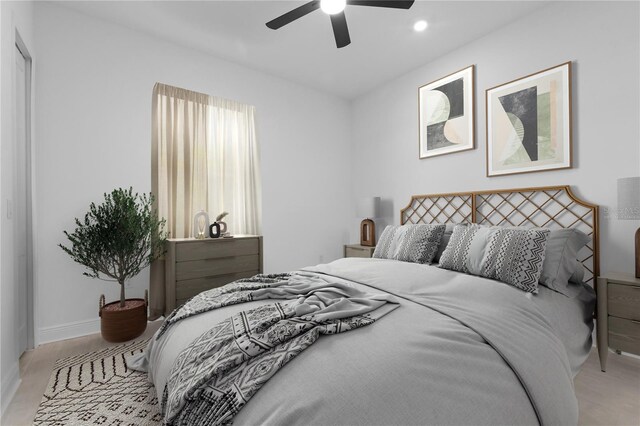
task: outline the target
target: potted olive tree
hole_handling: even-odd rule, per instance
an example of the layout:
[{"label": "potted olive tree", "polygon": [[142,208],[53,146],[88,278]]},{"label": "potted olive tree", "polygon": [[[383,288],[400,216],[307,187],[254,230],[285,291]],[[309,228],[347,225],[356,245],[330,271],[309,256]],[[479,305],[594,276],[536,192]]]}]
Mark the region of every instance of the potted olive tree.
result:
[{"label": "potted olive tree", "polygon": [[119,188],[104,196],[104,201],[99,206],[92,202],[83,220],[75,219],[76,229],[71,233],[64,231],[71,246],[59,245],[74,261],[86,267],[85,276],[119,283],[121,300],[104,305],[104,295],[100,297],[99,311],[102,335],[105,340],[113,342],[122,342],[135,338],[143,333],[147,324],[147,305],[146,294],[144,299],[125,299],[125,282],[136,275],[153,261],[163,254],[166,238],[164,230],[165,221],[158,218],[152,207],[154,196],[133,194],[131,187],[127,190]]}]

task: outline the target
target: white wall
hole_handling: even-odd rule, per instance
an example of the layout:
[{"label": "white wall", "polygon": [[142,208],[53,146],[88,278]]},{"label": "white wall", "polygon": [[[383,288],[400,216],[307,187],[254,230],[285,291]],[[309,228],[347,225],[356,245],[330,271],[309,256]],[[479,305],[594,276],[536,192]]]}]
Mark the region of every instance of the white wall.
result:
[{"label": "white wall", "polygon": [[18,309],[17,303],[18,295],[16,286],[13,250],[14,245],[13,222],[7,215],[8,204],[12,204],[14,185],[14,152],[13,148],[15,119],[14,115],[15,103],[14,83],[16,30],[20,35],[31,55],[35,54],[33,39],[33,11],[31,3],[1,1],[0,6],[0,70],[0,93],[2,94],[0,104],[0,178],[1,182],[0,191],[0,237],[1,241],[0,258],[0,412],[4,411],[20,383],[18,361],[17,323]]},{"label": "white wall", "polygon": [[[265,265],[268,272],[282,271],[339,257],[342,243],[358,241],[358,220],[354,218],[352,198],[373,194],[385,198],[386,223],[399,223],[399,212],[412,194],[560,184],[575,184],[581,197],[605,207],[614,207],[616,178],[640,174],[638,3],[608,4],[588,3],[556,3],[384,85],[351,103],[304,87],[51,4],[36,4],[36,168],[36,269],[37,341],[42,342],[97,331],[97,297],[104,292],[109,300],[117,297],[117,286],[82,277],[81,270],[56,245],[64,240],[62,231],[73,227],[73,218],[82,215],[89,203],[117,186],[132,186],[139,191],[150,190],[150,135],[151,89],[157,81],[256,105],[263,177],[263,233],[265,237]],[[484,89],[568,60],[574,61],[574,169],[494,178],[485,178]],[[476,64],[476,150],[424,160],[417,159],[417,87],[471,64]],[[632,271],[631,235],[637,223],[602,219],[602,270]],[[127,294],[140,297],[148,282],[146,271],[134,280]]]},{"label": "white wall", "polygon": [[[266,272],[284,271],[340,257],[342,244],[348,242],[347,217],[351,218],[349,158],[350,106],[346,101],[100,20],[85,16],[59,5],[39,3],[36,7],[36,41],[39,51],[36,95],[37,165],[37,237],[36,294],[39,311],[37,340],[43,342],[96,331],[98,296],[104,292],[108,300],[118,298],[118,286],[81,276],[82,269],[56,246],[64,241],[63,230],[72,230],[74,217],[83,215],[91,201],[100,201],[103,193],[119,186],[133,186],[136,191],[150,191],[151,97],[154,82],[160,82],[256,105],[257,130],[262,162],[264,259]],[[127,296],[140,297],[149,282],[146,270],[133,281]]]},{"label": "white wall", "polygon": [[[498,30],[391,82],[356,100],[353,107],[353,194],[380,195],[387,206],[387,217],[379,221],[379,231],[384,224],[399,223],[400,209],[406,206],[412,194],[418,194],[567,184],[576,186],[577,195],[604,208],[616,208],[616,178],[640,175],[640,92],[639,87],[640,63],[639,4],[635,2],[618,3],[564,2],[550,5],[507,27]],[[574,169],[487,178],[485,171],[485,90],[498,85],[569,60],[573,61],[573,137]],[[476,150],[419,160],[418,155],[417,91],[418,87],[472,64],[476,64]],[[639,222],[610,220],[601,208],[601,271],[633,272],[633,235]]]}]

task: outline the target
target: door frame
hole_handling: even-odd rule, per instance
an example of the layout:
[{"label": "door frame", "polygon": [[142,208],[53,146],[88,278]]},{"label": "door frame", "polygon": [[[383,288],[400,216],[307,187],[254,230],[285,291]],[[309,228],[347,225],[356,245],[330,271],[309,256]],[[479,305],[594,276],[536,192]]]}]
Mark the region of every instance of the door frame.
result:
[{"label": "door frame", "polygon": [[[25,61],[25,119],[26,123],[25,130],[25,159],[27,215],[27,222],[26,226],[27,230],[27,260],[26,264],[27,270],[27,349],[33,349],[35,346],[35,326],[36,322],[35,313],[34,268],[34,251],[35,239],[33,214],[34,198],[34,174],[35,170],[34,163],[34,150],[32,134],[32,110],[33,60],[31,55],[17,28],[15,28],[15,47],[14,54],[21,54]],[[14,72],[13,86],[16,87],[16,77]],[[16,119],[14,115],[14,124]],[[15,57],[13,62],[15,65]]]}]

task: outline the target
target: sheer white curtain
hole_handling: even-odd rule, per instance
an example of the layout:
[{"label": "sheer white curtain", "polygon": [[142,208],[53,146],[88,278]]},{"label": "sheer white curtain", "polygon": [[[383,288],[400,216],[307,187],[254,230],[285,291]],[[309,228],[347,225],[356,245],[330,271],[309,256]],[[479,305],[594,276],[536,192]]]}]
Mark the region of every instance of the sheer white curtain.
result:
[{"label": "sheer white curtain", "polygon": [[[193,237],[193,216],[200,210],[208,211],[211,220],[224,211],[230,212],[225,221],[231,234],[261,234],[261,193],[259,157],[254,121],[255,107],[175,87],[157,83],[153,90],[152,145],[152,191],[156,198],[159,216],[167,220],[167,229],[171,238],[182,238]],[[160,260],[151,265],[150,300],[151,318],[164,314],[164,261]]]},{"label": "sheer white curtain", "polygon": [[225,220],[228,226],[229,231],[235,234],[261,234],[261,194],[259,153],[256,141],[253,106],[218,98],[212,98],[209,110],[210,136],[208,140],[207,171],[208,175],[207,208],[212,220],[223,211],[228,211],[229,215]]}]

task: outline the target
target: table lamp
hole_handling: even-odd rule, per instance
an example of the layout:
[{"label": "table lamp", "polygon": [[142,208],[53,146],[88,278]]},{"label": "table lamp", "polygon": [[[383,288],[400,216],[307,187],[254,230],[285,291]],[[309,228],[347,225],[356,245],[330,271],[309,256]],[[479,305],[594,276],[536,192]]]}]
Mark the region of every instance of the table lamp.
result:
[{"label": "table lamp", "polygon": [[358,200],[357,209],[357,213],[358,217],[364,217],[361,223],[360,230],[360,245],[374,247],[376,243],[375,238],[375,225],[373,218],[377,217],[380,198],[378,197],[368,197],[366,198],[362,198]]},{"label": "table lamp", "polygon": [[[631,177],[627,178],[621,178],[617,180],[618,200],[618,219],[623,220],[640,220],[640,177]],[[635,234],[635,274],[636,278],[640,278],[640,227]]]}]

